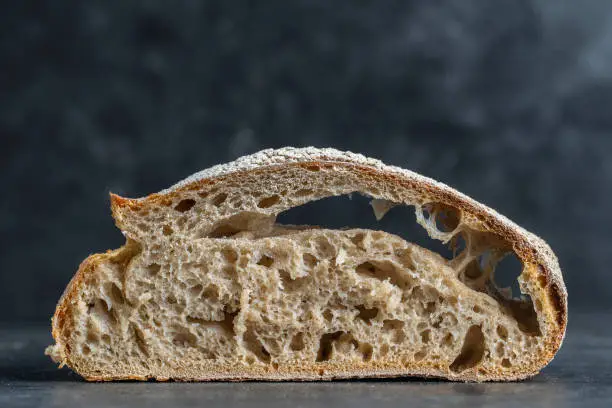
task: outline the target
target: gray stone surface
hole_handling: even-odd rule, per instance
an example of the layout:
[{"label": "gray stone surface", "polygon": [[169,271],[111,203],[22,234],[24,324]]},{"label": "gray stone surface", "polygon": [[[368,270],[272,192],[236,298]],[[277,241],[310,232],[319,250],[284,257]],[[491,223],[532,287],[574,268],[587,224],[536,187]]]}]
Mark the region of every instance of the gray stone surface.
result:
[{"label": "gray stone surface", "polygon": [[[0,321],[46,321],[67,282],[86,255],[118,246],[124,241],[109,217],[108,191],[135,197],[159,190],[202,168],[268,147],[317,145],[354,150],[438,179],[491,206],[547,240],[559,255],[570,293],[570,307],[585,310],[611,307],[609,228],[612,223],[612,136],[612,2],[604,0],[541,0],[439,1],[398,0],[361,2],[340,0],[192,1],[63,1],[35,2],[20,1],[4,2],[0,16],[0,269]],[[304,211],[300,223],[315,219],[327,225],[341,220],[351,226],[367,218],[359,211]]]},{"label": "gray stone surface", "polygon": [[86,383],[67,369],[57,370],[52,362],[42,354],[45,346],[51,342],[47,327],[5,327],[0,330],[0,407],[82,407],[93,408],[106,406],[139,408],[203,406],[208,407],[329,407],[333,406],[353,408],[407,406],[427,407],[446,406],[475,407],[528,407],[533,406],[558,408],[575,406],[594,407],[609,407],[612,400],[612,330],[608,323],[612,316],[608,314],[588,315],[577,314],[570,316],[570,324],[564,345],[555,360],[536,377],[523,382],[470,384],[410,379],[295,383],[138,383]]}]

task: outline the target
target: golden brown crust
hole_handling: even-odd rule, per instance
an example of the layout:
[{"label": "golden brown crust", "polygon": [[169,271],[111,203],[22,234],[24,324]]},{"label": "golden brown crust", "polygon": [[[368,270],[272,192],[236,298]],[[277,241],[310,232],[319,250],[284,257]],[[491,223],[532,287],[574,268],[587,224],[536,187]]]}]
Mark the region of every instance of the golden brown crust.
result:
[{"label": "golden brown crust", "polygon": [[[505,375],[501,373],[491,373],[490,379],[515,380],[533,376],[552,359],[562,343],[567,325],[567,294],[557,259],[545,242],[489,208],[447,186],[411,172],[399,171],[393,167],[376,165],[351,157],[344,160],[323,155],[316,160],[310,155],[308,160],[289,159],[285,162],[271,164],[230,172],[207,178],[194,179],[166,192],[153,194],[141,199],[129,199],[111,194],[111,209],[118,226],[122,228],[122,211],[128,209],[137,211],[153,203],[170,202],[185,192],[202,189],[207,185],[221,183],[227,180],[239,181],[243,176],[257,172],[272,172],[293,167],[307,168],[313,166],[324,168],[340,167],[363,176],[370,176],[415,192],[419,196],[457,208],[478,220],[480,229],[497,234],[510,244],[516,254],[540,283],[538,290],[551,306],[553,322],[550,326],[554,331],[547,335],[544,352],[536,363],[519,374]],[[416,375],[428,377],[441,377],[433,367],[424,367],[407,371],[401,364],[383,369],[357,372],[354,367],[338,371],[328,370],[321,376],[320,367],[292,372],[281,375],[277,373],[234,373],[227,376],[220,372],[218,377],[183,377],[171,374],[156,376],[157,380],[169,379],[184,380],[238,380],[253,379],[277,381],[282,380],[314,380],[357,377],[387,377],[407,375]],[[59,302],[53,320],[53,336],[62,354],[62,361],[70,366],[70,351],[65,342],[62,333],[70,330],[70,307],[83,280],[100,262],[121,254],[122,249],[88,257],[81,265]],[[98,376],[82,373],[89,381],[136,380],[146,380],[147,378],[131,374]],[[463,375],[458,379],[475,381],[483,379]]]},{"label": "golden brown crust", "polygon": [[59,358],[61,361],[61,365],[65,365],[69,363],[68,359],[70,351],[67,345],[63,340],[69,336],[62,336],[63,332],[70,332],[71,319],[68,319],[70,306],[76,298],[76,294],[87,274],[94,270],[96,265],[103,259],[107,257],[107,254],[93,254],[81,262],[80,266],[75,274],[68,284],[58,302],[54,316],[52,318],[52,335],[56,343],[56,348],[60,353]]}]

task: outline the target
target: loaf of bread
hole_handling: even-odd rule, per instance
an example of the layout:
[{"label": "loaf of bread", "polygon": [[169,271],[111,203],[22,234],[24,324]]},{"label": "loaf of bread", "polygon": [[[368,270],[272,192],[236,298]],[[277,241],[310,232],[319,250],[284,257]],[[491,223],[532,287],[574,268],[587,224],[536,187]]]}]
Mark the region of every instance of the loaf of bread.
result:
[{"label": "loaf of bread", "polygon": [[[567,319],[567,296],[557,259],[546,243],[496,212],[439,182],[361,155],[329,149],[287,148],[263,151],[199,172],[166,190],[140,199],[127,199],[111,194],[111,209],[117,225],[126,237],[126,244],[120,249],[87,257],[59,300],[51,325],[55,343],[46,351],[55,361],[68,366],[87,380],[312,380],[373,377],[423,376],[465,381],[516,380],[535,375],[552,359],[563,341]],[[432,238],[457,246],[452,260],[384,231],[279,225],[275,220],[279,213],[318,199],[353,193],[369,196],[377,219],[398,204],[415,207],[417,220]],[[522,296],[515,298],[494,283],[495,265],[507,254],[514,254],[523,265],[518,279]]]}]

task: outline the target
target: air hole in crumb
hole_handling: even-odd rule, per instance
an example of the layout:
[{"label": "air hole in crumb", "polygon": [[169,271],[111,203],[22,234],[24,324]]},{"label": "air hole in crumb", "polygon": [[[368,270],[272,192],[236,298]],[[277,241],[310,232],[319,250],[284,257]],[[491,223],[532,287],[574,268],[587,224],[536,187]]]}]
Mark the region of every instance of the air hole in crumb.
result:
[{"label": "air hole in crumb", "polygon": [[479,307],[481,306],[475,305],[474,305],[472,309],[474,312],[479,314],[483,313],[483,310]]},{"label": "air hole in crumb", "polygon": [[[415,214],[411,207],[402,205],[387,214],[382,220],[378,221],[371,214],[370,197],[360,194],[353,194],[352,199],[347,201],[347,195],[334,196],[334,193],[330,191],[316,190],[312,201],[280,213],[277,219],[278,224],[309,225],[316,225],[332,229],[340,229],[349,225],[353,229],[381,230],[401,237],[424,248],[432,250],[448,259],[452,259],[452,252],[447,245],[436,239],[431,239],[426,232],[415,220]],[[358,235],[352,239],[354,244],[359,248],[364,249],[366,245],[374,244],[374,240],[369,239],[370,232],[364,234],[365,241],[360,243],[359,236],[360,232],[354,231],[347,238],[351,239],[351,235]],[[302,187],[315,188],[311,186],[299,186]],[[335,214],[331,218],[329,214]]]},{"label": "air hole in crumb", "polygon": [[436,302],[432,301],[426,303],[424,311],[427,314],[433,314],[436,310],[437,306]]},{"label": "air hole in crumb", "polygon": [[492,278],[485,283],[486,287],[478,290],[485,291],[495,298],[502,306],[517,322],[521,331],[531,336],[537,336],[541,335],[537,313],[530,295],[521,295],[518,277],[522,272],[523,267],[521,262],[513,251],[508,254],[498,262],[499,254],[487,249],[480,257],[481,268],[486,268],[492,270]]},{"label": "air hole in crumb", "polygon": [[435,203],[431,204],[427,204],[424,208],[428,208],[431,213],[435,215],[436,227],[439,231],[444,232],[450,232],[455,230],[459,224],[460,220],[460,214],[459,210],[451,206],[445,204],[439,203]]},{"label": "air hole in crumb", "polygon": [[139,223],[138,226],[138,228],[144,232],[149,232],[150,229],[148,224],[143,223]]},{"label": "air hole in crumb", "polygon": [[465,269],[464,274],[467,278],[474,280],[479,279],[483,274],[483,269],[482,269],[478,260],[473,260],[467,265]]},{"label": "air hole in crumb", "polygon": [[117,318],[114,312],[106,302],[104,299],[96,299],[94,303],[94,307],[90,311],[92,316],[98,320],[109,326],[115,326],[117,323]]},{"label": "air hole in crumb", "polygon": [[232,338],[235,336],[235,332],[234,321],[239,312],[238,310],[231,312],[224,310],[223,315],[223,320],[218,322],[211,322],[208,324],[210,327],[211,323],[223,330],[228,337]]},{"label": "air hole in crumb", "polygon": [[506,297],[513,299],[520,299],[521,293],[517,277],[522,273],[523,266],[521,262],[515,254],[512,252],[499,261],[493,273],[493,281],[498,288],[506,288],[507,293]]},{"label": "air hole in crumb", "polygon": [[164,225],[162,229],[163,235],[166,236],[172,235],[173,231],[173,229],[168,225]]},{"label": "air hole in crumb", "polygon": [[414,354],[414,361],[417,362],[418,362],[424,359],[426,355],[426,351],[422,350],[421,350]]},{"label": "air hole in crumb", "polygon": [[108,345],[111,343],[111,339],[109,335],[105,334],[104,333],[101,337],[102,342]]},{"label": "air hole in crumb", "polygon": [[189,290],[190,294],[193,296],[198,296],[203,290],[203,286],[200,284],[196,284],[198,285],[192,286]]},{"label": "air hole in crumb", "polygon": [[318,263],[318,259],[316,257],[309,253],[304,253],[302,257],[304,265],[310,268],[314,267]]},{"label": "air hole in crumb", "polygon": [[295,334],[292,338],[290,345],[290,348],[295,351],[299,351],[304,349],[305,347],[304,338],[304,334],[300,332],[300,333]]},{"label": "air hole in crumb", "polygon": [[332,321],[333,315],[333,313],[328,309],[327,309],[323,312],[323,316],[325,320],[329,322]]},{"label": "air hole in crumb", "polygon": [[225,202],[228,196],[226,193],[221,193],[212,198],[211,203],[216,207],[218,207]]},{"label": "air hole in crumb", "polygon": [[279,195],[275,195],[273,196],[267,197],[260,200],[257,205],[260,208],[268,208],[273,206],[280,202],[280,197]]},{"label": "air hole in crumb", "polygon": [[176,304],[177,302],[177,300],[175,296],[171,294],[166,297],[166,302],[169,304]]},{"label": "air hole in crumb", "polygon": [[315,250],[318,256],[322,258],[329,258],[335,255],[335,249],[333,245],[329,241],[326,237],[321,236],[316,238],[314,244]]},{"label": "air hole in crumb", "polygon": [[367,308],[363,305],[361,305],[356,306],[356,307],[359,312],[357,316],[359,318],[363,320],[366,324],[371,325],[371,320],[375,318],[378,314],[379,313],[379,309],[375,307],[373,308]]},{"label": "air hole in crumb", "polygon": [[299,288],[303,285],[304,278],[299,278],[293,279],[289,273],[283,269],[279,269],[279,277],[282,284],[284,290],[289,291],[293,291]]},{"label": "air hole in crumb", "polygon": [[364,249],[364,244],[365,234],[363,233],[357,233],[350,238],[351,242],[356,246],[362,249]]},{"label": "air hole in crumb", "polygon": [[86,338],[89,343],[94,343],[94,344],[98,342],[98,335],[96,330],[92,328],[91,327],[89,331],[88,329],[87,337]]},{"label": "air hole in crumb", "polygon": [[396,268],[390,261],[369,261],[361,264],[356,267],[356,272],[362,276],[375,278],[382,281],[389,280],[390,283],[402,289],[407,288],[411,286],[411,281],[410,277],[398,270]]},{"label": "air hole in crumb", "polygon": [[503,360],[502,358],[502,366],[505,368],[510,368],[512,365],[509,359],[508,358],[504,358]]},{"label": "air hole in crumb", "polygon": [[186,212],[190,210],[196,203],[197,202],[193,199],[182,199],[174,208],[174,209],[180,212]]},{"label": "air hole in crumb", "polygon": [[274,220],[273,216],[249,211],[241,211],[218,222],[213,226],[211,231],[202,230],[196,235],[199,237],[224,238],[233,236],[241,232],[256,231],[267,228]]},{"label": "air hole in crumb", "polygon": [[207,236],[211,238],[227,238],[233,236],[242,231],[241,229],[227,224],[221,224],[213,229]]},{"label": "air hole in crumb", "polygon": [[416,286],[418,287],[414,287],[411,292],[411,296],[414,300],[418,300],[420,301],[425,300],[425,294],[423,290],[420,286]]},{"label": "air hole in crumb", "polygon": [[524,295],[522,300],[511,299],[503,301],[505,308],[514,318],[517,322],[520,330],[530,336],[541,336],[541,331],[538,320],[538,317],[531,299],[528,295]]},{"label": "air hole in crumb", "polygon": [[396,319],[385,319],[387,320],[383,320],[383,329],[384,331],[397,330],[401,330],[404,326],[404,322],[400,320]]},{"label": "air hole in crumb", "polygon": [[508,331],[506,327],[499,325],[498,325],[496,330],[498,335],[501,339],[506,340],[508,337]]},{"label": "air hole in crumb", "polygon": [[219,298],[219,290],[218,286],[213,284],[208,284],[202,293],[201,297],[204,299],[215,300]]},{"label": "air hole in crumb", "polygon": [[344,332],[340,331],[336,331],[338,332],[324,334],[321,338],[317,355],[316,362],[327,361],[331,359],[333,350],[333,342],[339,338]]},{"label": "air hole in crumb", "polygon": [[155,275],[160,271],[161,267],[159,264],[151,264],[146,268],[149,275]]},{"label": "air hole in crumb", "polygon": [[430,335],[431,331],[429,329],[422,331],[420,334],[422,343],[426,344],[429,343],[430,339]]},{"label": "air hole in crumb", "polygon": [[238,256],[237,252],[233,249],[229,248],[226,248],[221,251],[223,257],[225,261],[231,264],[235,263],[237,261],[238,257]]},{"label": "air hole in crumb", "polygon": [[394,319],[383,320],[383,331],[388,332],[393,330],[394,334],[392,340],[394,343],[398,344],[402,343],[405,338],[405,334],[403,330],[404,322],[400,320]]},{"label": "air hole in crumb", "polygon": [[464,340],[462,348],[460,353],[449,367],[454,372],[461,372],[474,367],[481,362],[484,355],[485,345],[485,339],[481,327],[473,324],[467,331]]},{"label": "air hole in crumb", "polygon": [[442,346],[449,347],[453,345],[454,339],[453,335],[451,333],[447,333],[444,337],[442,341]]},{"label": "air hole in crumb", "polygon": [[271,267],[273,265],[274,261],[274,259],[273,258],[263,254],[257,263],[259,265],[267,267]]},{"label": "air hole in crumb", "polygon": [[373,348],[371,344],[367,343],[360,343],[358,347],[358,349],[362,355],[364,361],[370,361],[372,358],[373,352]]},{"label": "air hole in crumb", "polygon": [[321,170],[320,166],[316,165],[308,165],[304,167],[309,171],[316,172],[317,172]]},{"label": "air hole in crumb", "polygon": [[270,354],[258,338],[253,328],[248,327],[243,337],[244,343],[247,349],[252,353],[262,362],[266,364],[270,362],[271,358]]},{"label": "air hole in crumb", "polygon": [[125,300],[122,292],[119,288],[115,283],[112,283],[109,295],[114,305],[121,305],[125,303]]},{"label": "air hole in crumb", "polygon": [[495,350],[498,357],[500,357],[504,355],[504,345],[500,342],[496,344]]},{"label": "air hole in crumb", "polygon": [[82,353],[85,355],[89,355],[91,352],[91,350],[89,346],[87,345],[83,345],[82,349]]},{"label": "air hole in crumb", "polygon": [[226,265],[226,266],[222,268],[222,272],[227,275],[232,275],[236,274],[236,267],[233,265]]},{"label": "air hole in crumb", "polygon": [[173,344],[178,346],[189,347],[195,347],[197,343],[197,338],[194,334],[187,330],[179,328],[175,333],[173,337]]}]

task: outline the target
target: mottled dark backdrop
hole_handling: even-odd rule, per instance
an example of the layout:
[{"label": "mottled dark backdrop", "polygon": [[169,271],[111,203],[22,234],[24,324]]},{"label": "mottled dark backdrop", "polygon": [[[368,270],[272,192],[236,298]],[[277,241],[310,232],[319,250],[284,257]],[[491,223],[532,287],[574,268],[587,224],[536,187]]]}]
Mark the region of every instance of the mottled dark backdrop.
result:
[{"label": "mottled dark backdrop", "polygon": [[[0,204],[0,321],[49,319],[57,298],[83,258],[92,252],[120,246],[123,240],[109,216],[108,191],[135,197],[154,192],[195,171],[267,147],[317,145],[358,151],[439,179],[489,205],[545,238],[559,254],[574,310],[611,306],[610,250],[612,161],[612,1],[595,1],[315,1],[22,1],[4,2],[0,16],[0,181],[3,187]],[[315,213],[321,222],[361,222],[361,211]]]}]

